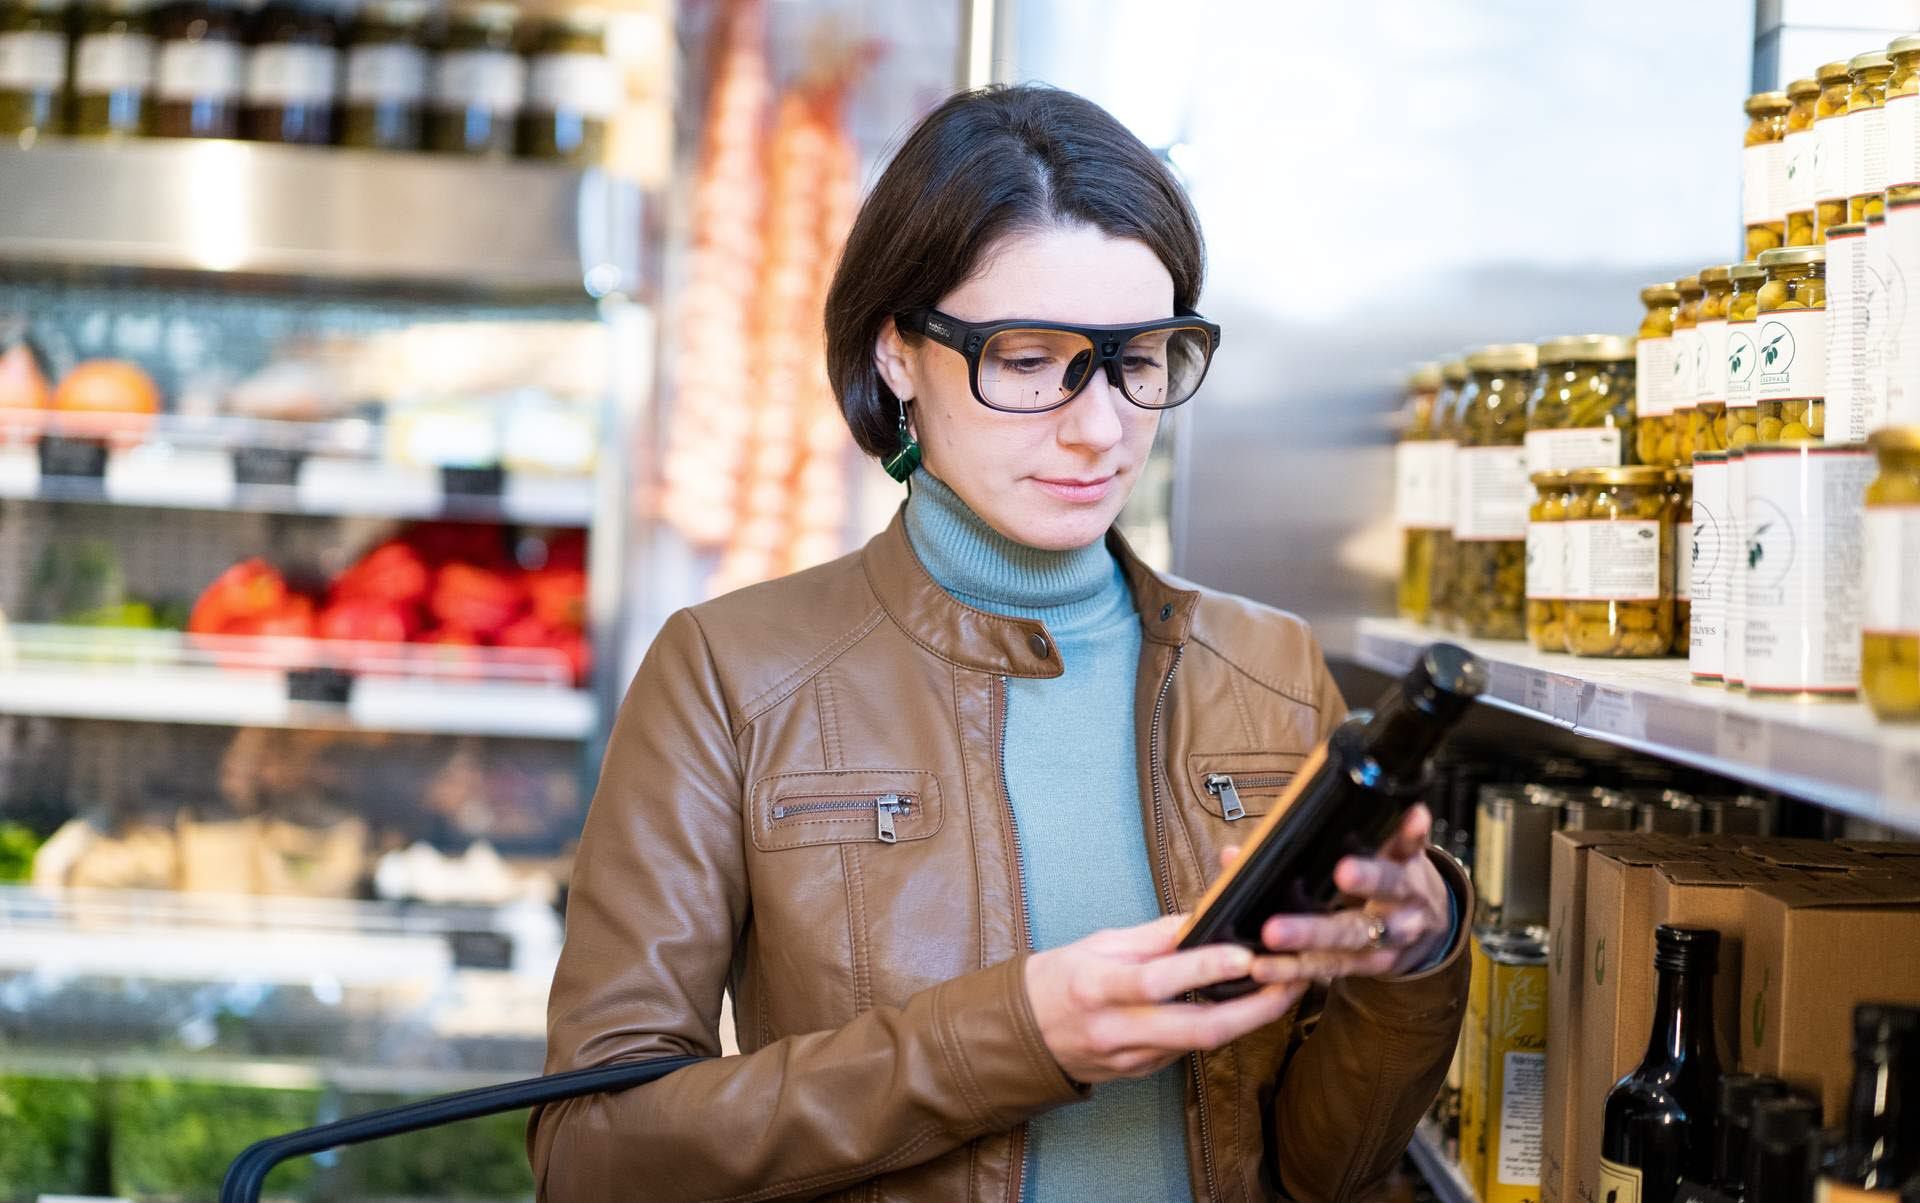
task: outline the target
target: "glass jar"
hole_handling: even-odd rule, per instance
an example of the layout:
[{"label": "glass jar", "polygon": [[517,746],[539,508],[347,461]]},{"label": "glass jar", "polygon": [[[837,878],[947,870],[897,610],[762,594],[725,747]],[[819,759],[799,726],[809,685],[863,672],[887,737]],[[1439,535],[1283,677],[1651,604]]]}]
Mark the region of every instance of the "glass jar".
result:
[{"label": "glass jar", "polygon": [[1758,294],[1756,397],[1760,406],[1757,443],[1820,441],[1825,434],[1826,318],[1825,246],[1780,248],[1762,255],[1760,266],[1767,276]]},{"label": "glass jar", "polygon": [[1687,461],[1687,443],[1691,413],[1700,396],[1704,367],[1705,346],[1698,324],[1699,312],[1705,290],[1698,276],[1686,276],[1676,284],[1681,299],[1674,318],[1672,378],[1674,382],[1672,420],[1675,431],[1671,467]]},{"label": "glass jar", "polygon": [[155,10],[151,24],[156,56],[152,130],[158,137],[231,138],[239,136],[247,64],[243,14],[235,0],[172,0]]},{"label": "glass jar", "polygon": [[1529,473],[1597,466],[1615,466],[1637,459],[1633,382],[1635,349],[1631,340],[1615,335],[1582,335],[1551,339],[1537,346],[1539,367],[1527,402],[1526,444]]},{"label": "glass jar", "polygon": [[1449,629],[1455,622],[1452,592],[1457,571],[1457,558],[1453,532],[1457,491],[1455,483],[1459,426],[1459,407],[1468,379],[1465,359],[1455,358],[1442,363],[1442,389],[1435,401],[1432,434],[1437,469],[1443,476],[1441,489],[1446,525],[1435,530],[1432,539],[1432,561],[1428,588],[1429,624]]},{"label": "glass jar", "polygon": [[243,130],[246,137],[254,141],[306,145],[329,145],[333,140],[339,69],[339,31],[332,15],[307,0],[271,0],[256,11],[251,23],[253,47],[248,62]]},{"label": "glass jar", "polygon": [[1744,102],[1748,123],[1744,138],[1743,165],[1743,216],[1746,229],[1746,259],[1752,262],[1760,252],[1782,246],[1785,238],[1785,153],[1786,117],[1792,105],[1784,92],[1768,91],[1752,95]]},{"label": "glass jar", "polygon": [[1701,353],[1699,369],[1700,375],[1694,406],[1687,412],[1687,429],[1682,438],[1680,457],[1682,465],[1689,464],[1694,453],[1705,450],[1724,450],[1726,434],[1729,316],[1732,284],[1729,265],[1704,268],[1699,276],[1704,292],[1698,308],[1696,326]]},{"label": "glass jar", "polygon": [[1533,498],[1525,463],[1526,402],[1538,358],[1533,344],[1503,344],[1481,348],[1467,357],[1469,379],[1460,403],[1459,445],[1456,458],[1456,512],[1454,529],[1457,561],[1453,599],[1459,629],[1473,637],[1518,640],[1524,637],[1526,519]]},{"label": "glass jar", "polygon": [[1920,545],[1920,427],[1884,427],[1868,440],[1879,461],[1879,473],[1865,492],[1865,590],[1862,646],[1861,687],[1868,705],[1881,720],[1920,721],[1920,556],[1913,550]]},{"label": "glass jar", "polygon": [[93,0],[82,8],[75,44],[70,128],[75,137],[120,138],[142,135],[149,121],[155,57],[148,0]]},{"label": "glass jar", "polygon": [[1890,307],[1879,282],[1889,279],[1873,265],[1875,235],[1886,232],[1883,217],[1864,223],[1850,223],[1830,228],[1826,243],[1826,376],[1823,408],[1825,428],[1833,432],[1835,441],[1864,442],[1869,430],[1885,422],[1870,420],[1875,395],[1886,382],[1878,348],[1869,348],[1869,335],[1882,335]]},{"label": "glass jar", "polygon": [[1726,447],[1741,447],[1758,440],[1759,411],[1754,389],[1758,356],[1756,340],[1759,290],[1764,283],[1765,273],[1756,264],[1738,264],[1730,269],[1731,294],[1728,302],[1727,417],[1724,441]]},{"label": "glass jar", "polygon": [[425,26],[430,10],[429,0],[375,0],[362,8],[353,27],[346,58],[345,87],[341,143],[346,146],[369,150],[413,151],[423,146],[429,63]]},{"label": "glass jar", "polygon": [[68,55],[65,0],[5,0],[0,3],[0,135],[25,148],[42,137],[66,132],[65,96]]},{"label": "glass jar", "polygon": [[1670,522],[1669,470],[1642,466],[1575,471],[1568,480],[1571,491],[1566,520],[1567,565],[1565,621],[1568,651],[1580,656],[1645,658],[1667,655],[1672,646],[1674,618],[1672,600],[1673,527]]},{"label": "glass jar", "polygon": [[1674,464],[1678,462],[1678,432],[1673,416],[1676,381],[1674,368],[1675,354],[1673,332],[1681,295],[1674,283],[1658,283],[1642,289],[1639,297],[1645,309],[1636,340],[1635,407],[1635,462],[1645,464]]},{"label": "glass jar", "polygon": [[525,99],[526,67],[515,48],[518,8],[512,3],[480,3],[457,7],[451,14],[444,47],[435,63],[428,123],[428,146],[436,151],[477,156],[507,156],[513,153],[517,136],[517,123]]},{"label": "glass jar", "polygon": [[1693,468],[1685,467],[1673,471],[1670,487],[1667,523],[1672,534],[1671,559],[1671,591],[1673,600],[1672,655],[1688,656],[1691,644],[1691,534],[1693,523]]},{"label": "glass jar", "polygon": [[1826,229],[1847,222],[1845,118],[1851,89],[1851,78],[1845,60],[1822,64],[1814,74],[1821,90],[1815,104],[1813,166],[1816,216],[1814,226],[1814,244],[1824,242]]},{"label": "glass jar", "polygon": [[1920,186],[1920,34],[1911,34],[1895,39],[1886,49],[1893,66],[1886,89],[1884,102],[1887,136],[1887,188],[1890,194],[1898,189]]},{"label": "glass jar", "polygon": [[1821,89],[1815,79],[1798,79],[1790,82],[1785,90],[1790,106],[1786,117],[1784,182],[1785,190],[1786,245],[1811,245],[1815,242],[1814,229],[1816,215],[1813,178],[1813,128],[1816,105]]},{"label": "glass jar", "polygon": [[577,10],[541,24],[534,38],[528,74],[526,105],[521,120],[520,155],[582,167],[596,165],[604,158],[608,126],[620,104],[620,76],[606,49],[606,17],[593,10]]},{"label": "glass jar", "polygon": [[1565,550],[1562,527],[1571,497],[1567,471],[1542,471],[1529,477],[1536,494],[1529,511],[1525,548],[1526,634],[1529,643],[1539,651],[1565,652],[1564,608]]},{"label": "glass jar", "polygon": [[1441,483],[1434,469],[1434,409],[1442,383],[1439,364],[1422,364],[1410,374],[1406,386],[1407,395],[1402,414],[1404,425],[1395,453],[1396,518],[1402,533],[1403,553],[1397,593],[1400,617],[1424,624],[1430,616],[1429,588],[1432,572],[1433,534],[1438,521],[1447,518],[1443,508],[1436,503],[1436,485]]},{"label": "glass jar", "polygon": [[1848,222],[1864,222],[1870,214],[1881,212],[1887,183],[1887,129],[1884,99],[1893,69],[1892,59],[1885,52],[1873,51],[1856,56],[1847,63],[1851,82],[1846,123]]}]

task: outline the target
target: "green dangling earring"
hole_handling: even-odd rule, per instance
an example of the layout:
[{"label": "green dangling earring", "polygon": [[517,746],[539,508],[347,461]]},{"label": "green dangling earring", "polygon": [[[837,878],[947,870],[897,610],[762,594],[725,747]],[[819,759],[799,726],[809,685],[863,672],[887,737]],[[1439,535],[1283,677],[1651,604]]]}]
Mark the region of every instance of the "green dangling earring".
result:
[{"label": "green dangling earring", "polygon": [[896,452],[884,460],[882,464],[884,471],[897,482],[906,483],[922,463],[922,449],[910,432],[905,409],[906,401],[902,399],[899,404],[898,434],[900,446]]}]

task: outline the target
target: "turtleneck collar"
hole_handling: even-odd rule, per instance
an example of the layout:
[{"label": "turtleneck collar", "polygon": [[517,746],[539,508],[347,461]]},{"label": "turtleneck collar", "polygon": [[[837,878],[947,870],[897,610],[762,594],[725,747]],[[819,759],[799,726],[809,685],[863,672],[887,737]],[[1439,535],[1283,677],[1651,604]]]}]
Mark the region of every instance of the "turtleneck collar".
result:
[{"label": "turtleneck collar", "polygon": [[1058,551],[1039,550],[1011,540],[988,525],[950,488],[923,468],[914,475],[905,514],[907,536],[921,563],[940,586],[964,604],[995,613],[1044,621],[1057,641],[1123,621],[1138,622],[1123,570],[1104,539],[1080,548]]}]

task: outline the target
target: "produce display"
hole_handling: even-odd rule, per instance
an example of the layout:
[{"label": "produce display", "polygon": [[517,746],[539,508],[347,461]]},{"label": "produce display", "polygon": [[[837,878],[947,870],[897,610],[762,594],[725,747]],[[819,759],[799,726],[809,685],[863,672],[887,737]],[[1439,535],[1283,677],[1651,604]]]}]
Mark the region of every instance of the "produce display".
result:
[{"label": "produce display", "polygon": [[[287,1089],[174,1078],[155,1073],[111,1078],[104,1082],[110,1193],[134,1199],[213,1200],[231,1158],[255,1141],[319,1122],[319,1089]],[[317,1167],[312,1159],[293,1159],[270,1172],[263,1194],[267,1198],[308,1198]]]},{"label": "produce display", "polygon": [[99,1155],[103,1135],[99,1084],[90,1079],[43,1076],[9,1072],[0,1066],[0,1131],[7,1135],[0,1143],[0,1201],[31,1201],[42,1195],[96,1195]]}]

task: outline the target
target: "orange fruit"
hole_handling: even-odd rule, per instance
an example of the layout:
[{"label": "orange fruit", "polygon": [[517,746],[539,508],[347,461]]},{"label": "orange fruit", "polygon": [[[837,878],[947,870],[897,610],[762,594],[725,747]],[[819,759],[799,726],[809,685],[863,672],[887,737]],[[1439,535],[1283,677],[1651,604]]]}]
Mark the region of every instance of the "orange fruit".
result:
[{"label": "orange fruit", "polygon": [[77,365],[61,381],[52,398],[60,432],[85,437],[116,437],[136,441],[147,432],[162,405],[159,388],[148,374],[137,365],[123,360],[88,360]]}]

